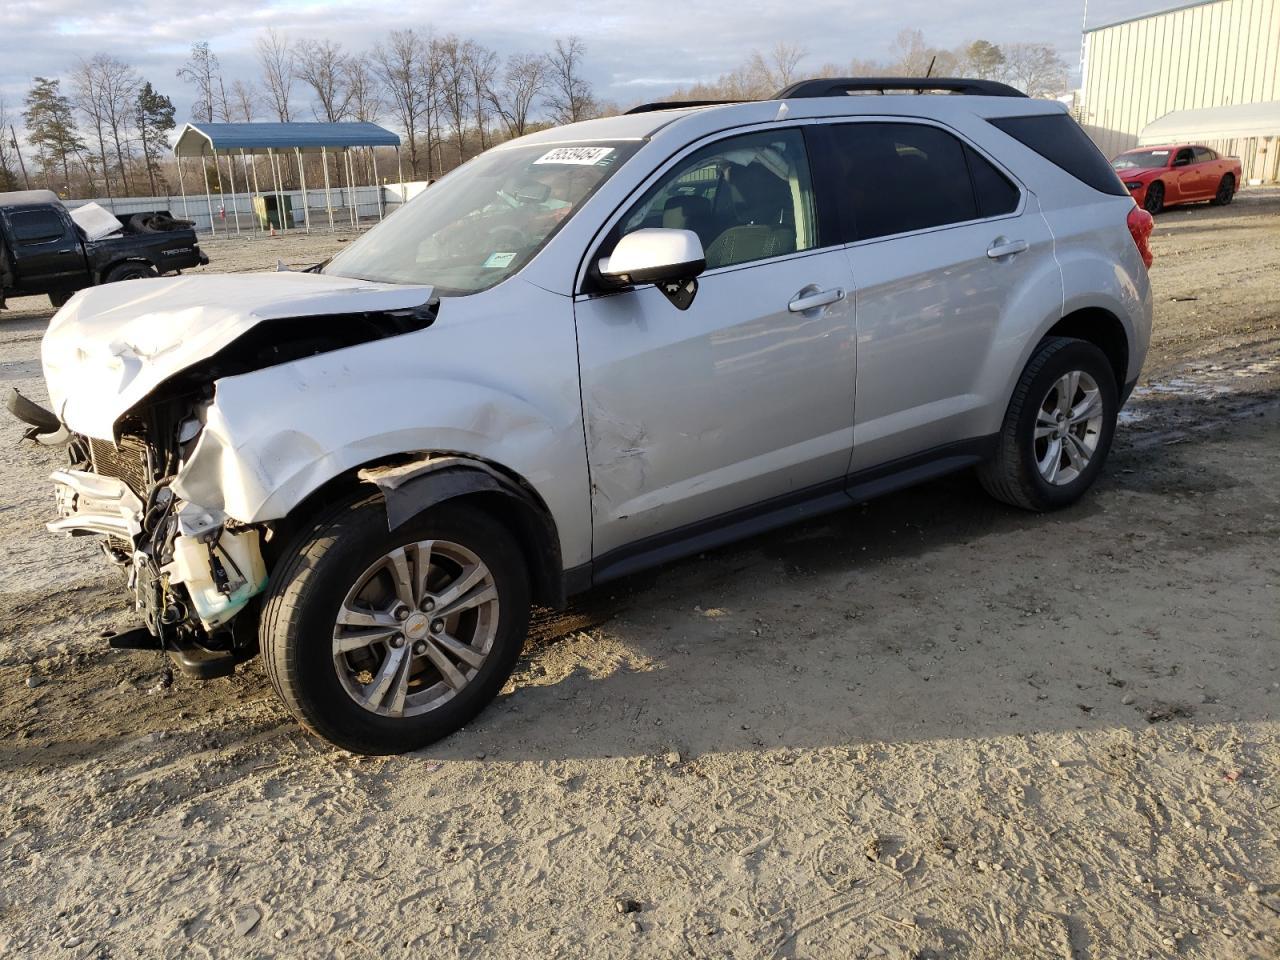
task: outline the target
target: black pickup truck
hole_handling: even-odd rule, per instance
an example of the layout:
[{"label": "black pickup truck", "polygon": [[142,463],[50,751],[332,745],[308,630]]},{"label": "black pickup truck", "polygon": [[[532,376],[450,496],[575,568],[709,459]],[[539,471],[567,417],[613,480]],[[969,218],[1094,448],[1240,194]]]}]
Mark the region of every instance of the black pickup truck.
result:
[{"label": "black pickup truck", "polygon": [[166,211],[131,214],[122,223],[121,232],[96,240],[89,240],[57,196],[49,191],[35,190],[0,194],[0,309],[8,297],[47,294],[56,309],[78,290],[92,285],[155,276],[208,263],[189,221],[174,220]]}]

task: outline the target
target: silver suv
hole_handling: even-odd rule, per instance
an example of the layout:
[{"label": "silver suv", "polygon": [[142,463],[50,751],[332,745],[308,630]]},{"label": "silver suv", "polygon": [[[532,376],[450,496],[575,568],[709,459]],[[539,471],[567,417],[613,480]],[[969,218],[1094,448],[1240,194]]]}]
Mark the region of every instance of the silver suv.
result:
[{"label": "silver suv", "polygon": [[550,605],[613,578],[969,466],[996,498],[1036,512],[1075,502],[1096,479],[1148,347],[1152,302],[1148,278],[1150,221],[1062,106],[977,80],[807,80],[764,102],[650,105],[619,116],[549,129],[497,146],[456,170],[326,263],[306,271],[141,280],[79,292],[52,320],[42,348],[52,413],[18,402],[43,442],[67,441],[71,463],[55,474],[59,531],[102,536],[107,555],[126,571],[144,627],[112,639],[115,646],[161,646],[195,676],[220,676],[259,650],[278,694],[308,729],[349,750],[376,753],[411,750],[459,729],[491,700],[514,669],[533,604]]}]

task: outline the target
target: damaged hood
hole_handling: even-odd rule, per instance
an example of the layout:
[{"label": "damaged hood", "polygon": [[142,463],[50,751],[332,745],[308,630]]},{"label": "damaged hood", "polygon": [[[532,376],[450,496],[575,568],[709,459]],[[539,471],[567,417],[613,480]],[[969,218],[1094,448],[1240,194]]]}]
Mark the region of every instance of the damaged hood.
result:
[{"label": "damaged hood", "polygon": [[312,273],[278,272],[270,273],[213,275],[137,280],[104,285],[81,292],[54,316],[42,342],[42,363],[53,410],[74,432],[111,440],[115,421],[167,378],[215,353],[261,322],[283,318],[406,309],[427,303],[433,287],[387,284]]}]

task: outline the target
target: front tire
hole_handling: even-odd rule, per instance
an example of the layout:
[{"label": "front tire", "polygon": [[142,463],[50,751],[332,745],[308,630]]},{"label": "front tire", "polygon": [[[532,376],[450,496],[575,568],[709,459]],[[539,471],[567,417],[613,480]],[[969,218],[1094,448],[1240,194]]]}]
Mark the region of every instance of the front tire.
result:
[{"label": "front tire", "polygon": [[1093,344],[1073,338],[1050,337],[1042,341],[1021,375],[1005,415],[995,456],[977,470],[983,487],[995,498],[1026,510],[1043,511],[1064,507],[1078,500],[1094,482],[1106,459],[1112,441],[1119,404],[1115,377],[1105,354]]},{"label": "front tire", "polygon": [[1146,211],[1154,216],[1160,213],[1164,207],[1165,189],[1163,183],[1159,181],[1155,181],[1148,186],[1144,199],[1143,207]]},{"label": "front tire", "polygon": [[529,580],[520,546],[506,528],[488,514],[462,503],[437,505],[388,533],[385,507],[378,496],[348,504],[300,534],[279,559],[264,603],[260,639],[265,668],[279,696],[304,727],[341,748],[363,754],[391,754],[417,749],[459,730],[493,699],[512,672],[525,640],[530,610]]}]

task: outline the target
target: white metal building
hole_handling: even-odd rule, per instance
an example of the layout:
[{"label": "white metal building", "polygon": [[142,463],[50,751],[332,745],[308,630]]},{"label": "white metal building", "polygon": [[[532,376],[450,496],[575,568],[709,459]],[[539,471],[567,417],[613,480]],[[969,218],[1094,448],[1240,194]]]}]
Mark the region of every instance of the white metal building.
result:
[{"label": "white metal building", "polygon": [[[1077,117],[1108,157],[1141,143],[1184,141],[1203,142],[1220,152],[1241,157],[1246,181],[1280,181],[1280,0],[1194,0],[1161,12],[1094,27],[1086,31],[1082,98],[1077,107]],[[1252,111],[1217,110],[1246,104],[1272,104]]]}]

